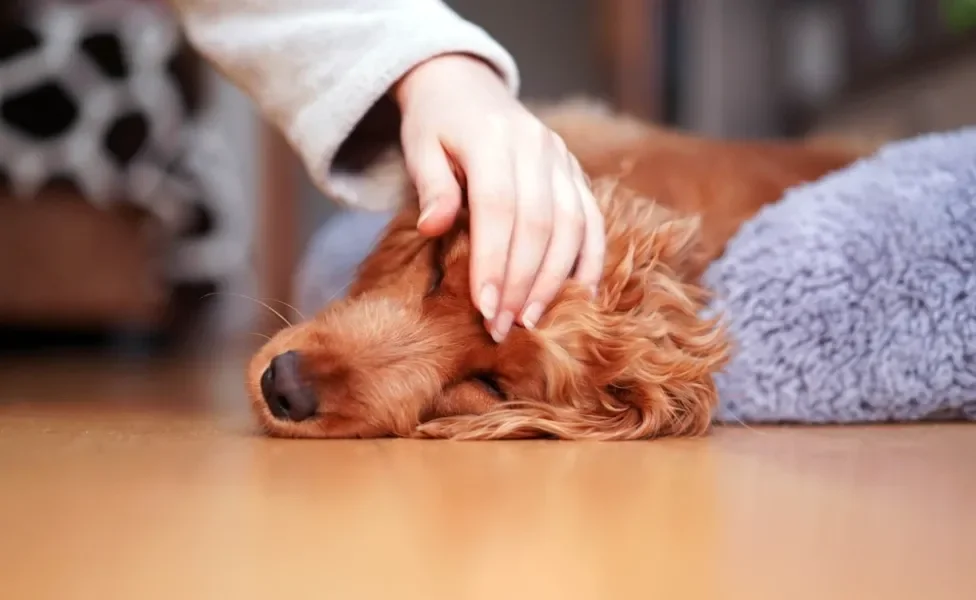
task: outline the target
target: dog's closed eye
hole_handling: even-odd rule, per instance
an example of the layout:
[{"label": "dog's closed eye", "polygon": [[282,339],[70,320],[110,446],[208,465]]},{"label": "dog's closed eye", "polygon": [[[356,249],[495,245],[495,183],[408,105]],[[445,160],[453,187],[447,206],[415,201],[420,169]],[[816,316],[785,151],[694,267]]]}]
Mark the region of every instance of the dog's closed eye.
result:
[{"label": "dog's closed eye", "polygon": [[507,397],[497,378],[493,373],[488,372],[476,373],[471,377],[471,381],[476,382],[492,395],[503,400],[507,398]]},{"label": "dog's closed eye", "polygon": [[443,240],[438,239],[434,241],[433,249],[433,260],[430,273],[430,283],[426,295],[431,296],[439,291],[445,275],[445,269],[441,261],[443,252]]},{"label": "dog's closed eye", "polygon": [[444,277],[444,268],[437,262],[435,262],[432,267],[430,284],[427,292],[427,296],[430,296],[434,294],[439,290]]}]

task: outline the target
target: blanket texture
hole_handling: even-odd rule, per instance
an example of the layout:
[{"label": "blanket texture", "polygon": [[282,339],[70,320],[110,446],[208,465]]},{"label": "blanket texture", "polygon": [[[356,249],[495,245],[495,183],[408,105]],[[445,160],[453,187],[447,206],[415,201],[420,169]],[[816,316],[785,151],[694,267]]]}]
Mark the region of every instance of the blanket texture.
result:
[{"label": "blanket texture", "polygon": [[711,309],[724,314],[736,347],[732,363],[718,376],[721,404],[719,419],[757,422],[845,423],[953,418],[976,419],[976,128],[932,134],[888,145],[875,155],[818,181],[788,191],[780,202],[767,207],[741,228],[724,255],[707,272],[704,283],[718,295]]},{"label": "blanket texture", "polygon": [[[937,418],[976,419],[976,128],[930,135],[888,145],[876,155],[812,183],[788,191],[780,202],[766,207],[737,233],[723,257],[706,272],[705,282],[717,295],[708,312],[723,314],[734,343],[734,359],[717,377],[720,393],[718,421],[821,423],[908,421]],[[310,314],[340,295],[390,217],[390,213],[344,213],[328,222],[313,239],[298,277],[300,310]]]}]

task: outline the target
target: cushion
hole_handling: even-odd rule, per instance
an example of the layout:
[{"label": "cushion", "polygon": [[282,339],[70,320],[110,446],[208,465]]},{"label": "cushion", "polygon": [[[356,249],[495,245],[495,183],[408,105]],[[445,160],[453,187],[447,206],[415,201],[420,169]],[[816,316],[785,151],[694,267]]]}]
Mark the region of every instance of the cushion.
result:
[{"label": "cushion", "polygon": [[723,312],[735,345],[733,360],[717,378],[721,402],[719,420],[754,422],[840,423],[919,420],[937,418],[976,419],[976,127],[963,130],[932,134],[890,144],[873,156],[812,183],[788,191],[780,202],[768,206],[738,231],[724,254],[705,274],[705,283],[717,293],[709,312]]}]

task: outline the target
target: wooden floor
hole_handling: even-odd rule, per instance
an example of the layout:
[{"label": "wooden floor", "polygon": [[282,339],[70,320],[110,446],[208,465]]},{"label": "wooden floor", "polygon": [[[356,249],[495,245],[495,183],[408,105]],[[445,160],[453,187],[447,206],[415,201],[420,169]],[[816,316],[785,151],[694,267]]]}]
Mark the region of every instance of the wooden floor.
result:
[{"label": "wooden floor", "polygon": [[967,599],[976,595],[976,426],[933,426],[830,429],[720,429],[705,440],[607,444],[378,441],[281,441],[256,436],[243,401],[239,360],[211,358],[148,364],[134,362],[7,360],[0,367],[0,599],[60,599],[316,598],[749,599]]}]

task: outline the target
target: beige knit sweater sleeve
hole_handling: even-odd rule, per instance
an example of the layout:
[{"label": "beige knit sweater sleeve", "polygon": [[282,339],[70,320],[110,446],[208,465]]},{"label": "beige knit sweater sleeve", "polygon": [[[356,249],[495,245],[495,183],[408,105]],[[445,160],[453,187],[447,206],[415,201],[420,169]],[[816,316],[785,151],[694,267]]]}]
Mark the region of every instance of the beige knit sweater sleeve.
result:
[{"label": "beige knit sweater sleeve", "polygon": [[422,61],[444,53],[468,53],[479,57],[495,67],[515,94],[518,87],[518,70],[510,54],[482,29],[462,19],[440,0],[172,0],[193,46],[256,102],[263,115],[279,128],[302,159],[313,181],[325,194],[347,204],[375,210],[389,208],[366,197],[343,194],[332,182],[333,161],[339,148],[371,108],[403,74]]}]

